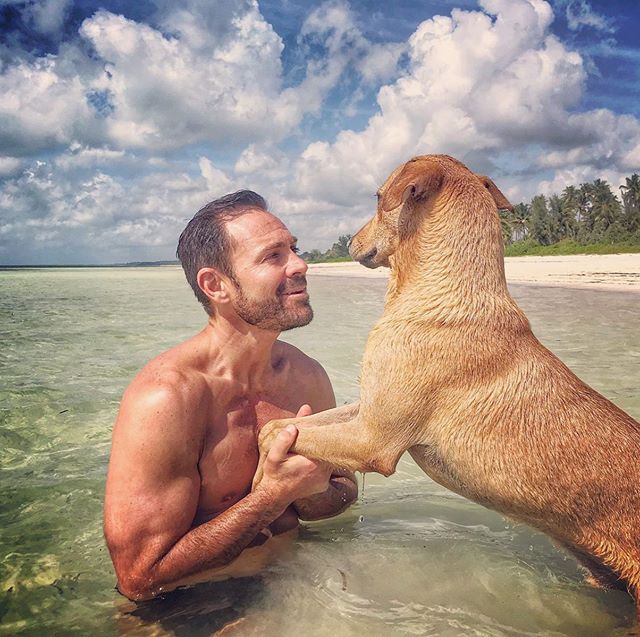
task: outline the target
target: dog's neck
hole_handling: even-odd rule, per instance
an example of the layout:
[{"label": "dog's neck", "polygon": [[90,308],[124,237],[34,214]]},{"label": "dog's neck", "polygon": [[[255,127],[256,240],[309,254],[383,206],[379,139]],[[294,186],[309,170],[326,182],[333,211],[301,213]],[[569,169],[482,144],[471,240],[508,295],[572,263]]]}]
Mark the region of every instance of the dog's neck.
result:
[{"label": "dog's neck", "polygon": [[455,320],[467,316],[479,317],[484,313],[493,311],[497,305],[517,307],[508,293],[504,271],[503,243],[499,218],[484,202],[475,206],[460,204],[454,207],[442,205],[439,209],[437,201],[413,236],[402,240],[396,252],[390,259],[391,276],[385,304],[390,309],[402,305],[406,310],[412,307],[425,319],[430,313],[439,321]]}]

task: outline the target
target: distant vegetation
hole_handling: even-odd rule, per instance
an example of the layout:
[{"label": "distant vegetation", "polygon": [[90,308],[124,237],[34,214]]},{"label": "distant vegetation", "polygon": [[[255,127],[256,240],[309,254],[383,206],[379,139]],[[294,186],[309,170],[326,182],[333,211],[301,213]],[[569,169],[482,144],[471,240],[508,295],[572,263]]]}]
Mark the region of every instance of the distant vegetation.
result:
[{"label": "distant vegetation", "polygon": [[309,263],[337,262],[344,261],[350,261],[352,260],[349,254],[348,246],[352,235],[348,234],[339,236],[338,241],[334,243],[332,247],[325,252],[315,249],[309,252],[303,252],[300,256]]},{"label": "distant vegetation", "polygon": [[515,206],[514,211],[501,211],[502,229],[506,247],[505,253],[511,256],[533,254],[603,254],[621,252],[640,252],[640,175],[632,174],[620,188],[620,199],[607,182],[600,179],[577,186],[567,186],[560,195],[555,194],[548,198],[541,195],[535,196],[529,204],[521,203]]},{"label": "distant vegetation", "polygon": [[[568,186],[561,193],[546,197],[538,194],[528,203],[520,203],[511,211],[500,212],[506,256],[533,255],[602,254],[640,252],[640,174],[634,173],[620,188],[620,198],[615,193],[607,182],[600,179],[577,186]],[[351,235],[342,235],[327,252],[314,250],[301,254],[310,263],[350,260],[348,246]]]}]

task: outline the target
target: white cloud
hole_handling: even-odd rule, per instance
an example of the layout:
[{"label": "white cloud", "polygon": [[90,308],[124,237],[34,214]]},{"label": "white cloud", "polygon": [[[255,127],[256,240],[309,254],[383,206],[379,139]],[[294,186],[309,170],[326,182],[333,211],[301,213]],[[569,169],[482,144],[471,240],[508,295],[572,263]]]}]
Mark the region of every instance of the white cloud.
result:
[{"label": "white cloud", "polygon": [[0,156],[0,178],[12,176],[16,174],[20,169],[23,163],[21,159],[15,157],[7,156]]},{"label": "white cloud", "polygon": [[29,23],[40,33],[51,36],[57,35],[60,31],[71,4],[71,0],[44,0],[26,3],[22,13],[25,20]]},{"label": "white cloud", "polygon": [[177,239],[187,220],[209,199],[210,179],[215,170],[211,165],[207,176],[170,172],[157,172],[135,178],[113,176],[100,171],[84,179],[66,171],[54,162],[35,161],[20,175],[7,181],[0,194],[0,263],[9,258],[34,262],[45,260],[45,255],[55,254],[63,262],[91,262],[103,260],[136,260],[125,256],[135,250],[154,258],[171,258]]},{"label": "white cloud", "polygon": [[286,178],[289,172],[290,164],[288,156],[277,148],[272,146],[260,146],[252,144],[241,153],[234,166],[234,172],[238,175],[246,179],[257,179],[264,180],[265,178],[282,180]]},{"label": "white cloud", "polygon": [[372,84],[389,79],[395,75],[400,56],[406,49],[406,45],[398,43],[372,43],[362,33],[348,4],[342,0],[329,0],[318,7],[306,18],[301,30],[301,38],[320,43],[326,48],[328,54],[325,58],[327,72],[337,77],[347,65],[352,65],[366,82]]},{"label": "white cloud", "polygon": [[[101,165],[108,165],[112,166],[121,162],[128,158],[124,150],[114,150],[106,147],[96,148],[85,147],[74,141],[69,147],[66,152],[58,156],[53,160],[56,166],[63,169],[86,168]],[[134,161],[133,156],[128,159]]]},{"label": "white cloud", "polygon": [[278,100],[281,78],[280,56],[283,43],[260,14],[256,6],[251,6],[247,12],[232,18],[232,36],[215,48],[203,51],[198,32],[184,27],[178,37],[167,36],[148,26],[102,11],[83,23],[80,32],[95,48],[99,56],[107,62],[107,72],[93,88],[100,91],[110,91],[114,111],[105,121],[110,138],[122,147],[173,148],[204,141],[229,143],[233,139],[239,145],[255,138],[268,137],[279,138],[297,124],[296,113],[291,125],[281,116]]},{"label": "white cloud", "polygon": [[560,4],[566,4],[565,11],[568,25],[570,29],[576,31],[586,26],[605,33],[611,33],[615,32],[612,20],[601,15],[595,12],[587,0],[569,0]]},{"label": "white cloud", "polygon": [[[109,145],[116,149],[171,150],[197,143],[212,143],[239,150],[252,143],[273,144],[296,132],[306,113],[319,113],[323,102],[352,63],[361,81],[372,84],[392,76],[404,46],[396,44],[371,44],[357,29],[347,5],[333,0],[312,12],[302,27],[302,38],[316,43],[325,53],[308,57],[303,81],[293,86],[284,86],[282,63],[283,41],[261,14],[256,0],[223,4],[193,0],[179,5],[163,3],[157,15],[163,30],[102,10],[83,21],[78,33],[95,52],[89,57],[81,44],[66,43],[58,53],[27,61],[18,59],[0,70],[0,148],[13,154],[27,154],[77,143],[87,146]],[[47,0],[25,6],[34,21],[38,15],[42,30],[59,28],[68,0]]]},{"label": "white cloud", "polygon": [[223,171],[215,167],[211,161],[205,157],[199,157],[199,164],[200,172],[205,181],[207,191],[213,194],[212,199],[225,194],[231,189],[231,180]]},{"label": "white cloud", "polygon": [[94,115],[86,101],[83,80],[76,72],[65,67],[64,63],[51,55],[32,62],[21,61],[7,68],[0,75],[0,150],[15,154],[27,154],[45,148],[56,148],[79,138],[92,142],[100,138],[95,128]]},{"label": "white cloud", "polygon": [[[538,148],[540,167],[562,168],[565,161],[607,168],[617,174],[630,163],[640,140],[639,120],[631,116],[621,116],[604,109],[580,113],[574,112],[582,99],[586,75],[581,57],[548,32],[553,17],[550,6],[541,0],[483,0],[486,12],[453,10],[451,17],[437,16],[420,24],[409,40],[409,68],[398,80],[381,88],[377,98],[379,109],[361,132],[341,131],[333,143],[313,142],[300,154],[291,186],[291,197],[313,196],[327,205],[341,206],[365,199],[396,165],[416,154],[447,153],[462,158],[498,163],[501,153],[531,145]],[[529,177],[531,183],[543,181],[542,171]]]}]

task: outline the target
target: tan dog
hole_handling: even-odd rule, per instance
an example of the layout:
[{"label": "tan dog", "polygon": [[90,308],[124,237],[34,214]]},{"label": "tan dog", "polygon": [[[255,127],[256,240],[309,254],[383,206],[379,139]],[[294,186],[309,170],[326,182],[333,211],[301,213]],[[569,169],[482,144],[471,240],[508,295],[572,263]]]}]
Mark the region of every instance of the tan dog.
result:
[{"label": "tan dog", "polygon": [[277,431],[290,422],[301,426],[294,451],[354,471],[392,474],[401,455],[406,450],[431,478],[459,494],[543,530],[571,552],[590,572],[593,585],[628,589],[640,609],[640,424],[580,380],[534,337],[525,316],[508,293],[503,265],[503,243],[497,208],[510,205],[491,181],[473,174],[463,164],[447,156],[419,156],[396,169],[378,192],[378,213],[352,238],[351,255],[368,267],[391,266],[391,278],[382,317],[370,333],[362,362],[361,402],[305,418],[269,422],[259,435],[263,455]]}]

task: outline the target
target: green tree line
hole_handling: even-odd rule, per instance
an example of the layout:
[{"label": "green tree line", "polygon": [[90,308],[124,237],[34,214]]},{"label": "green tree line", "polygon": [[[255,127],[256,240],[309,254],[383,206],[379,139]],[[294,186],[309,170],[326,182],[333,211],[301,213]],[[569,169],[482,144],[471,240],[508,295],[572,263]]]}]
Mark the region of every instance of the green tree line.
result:
[{"label": "green tree line", "polygon": [[[563,254],[593,252],[640,252],[640,175],[635,173],[625,179],[625,184],[620,187],[620,196],[616,195],[609,183],[601,179],[583,183],[578,186],[567,186],[561,193],[547,197],[538,194],[528,203],[522,202],[516,205],[513,210],[500,212],[503,235],[507,255],[530,254]],[[325,252],[315,249],[301,255],[307,262],[350,261],[348,245],[352,235],[343,235]]]},{"label": "green tree line", "polygon": [[308,252],[303,252],[300,256],[306,261],[310,263],[316,263],[336,261],[350,261],[351,259],[348,248],[352,235],[347,234],[339,236],[338,241],[334,243],[332,247],[325,252],[315,249]]},{"label": "green tree line", "polygon": [[607,252],[607,247],[615,246],[618,250],[640,251],[640,175],[634,174],[626,179],[618,197],[607,181],[598,179],[575,186],[567,186],[561,193],[546,197],[538,194],[529,203],[518,203],[512,211],[500,211],[506,254],[545,253],[544,248],[554,246],[556,250],[545,250],[556,253],[585,251],[586,247],[602,248],[602,250],[586,250]]}]

